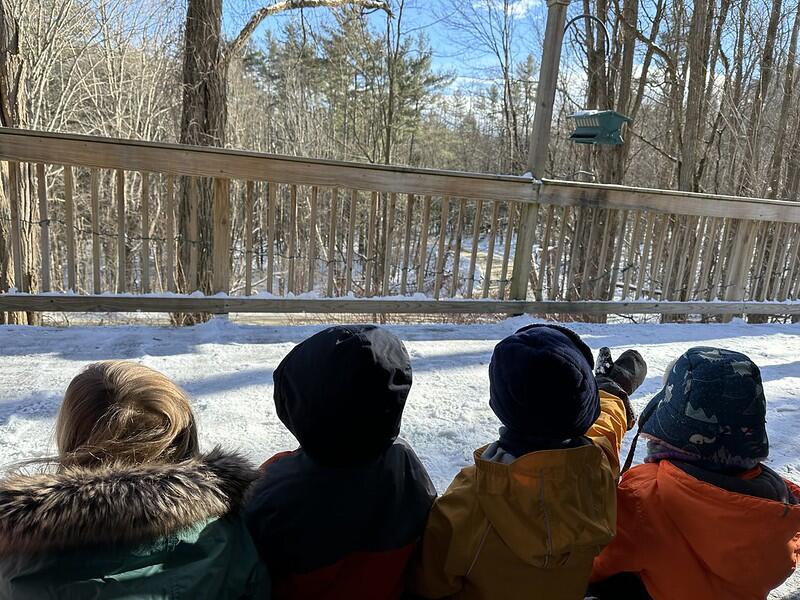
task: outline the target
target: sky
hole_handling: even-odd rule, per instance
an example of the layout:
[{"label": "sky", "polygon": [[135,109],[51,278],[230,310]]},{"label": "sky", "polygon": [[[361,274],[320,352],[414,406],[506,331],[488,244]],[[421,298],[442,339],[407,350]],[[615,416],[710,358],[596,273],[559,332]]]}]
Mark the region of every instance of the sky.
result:
[{"label": "sky", "polygon": [[[452,74],[458,78],[481,80],[493,78],[491,70],[496,61],[481,52],[478,45],[453,23],[457,20],[455,2],[465,3],[472,0],[407,0],[404,16],[404,29],[411,32],[421,31],[428,37],[433,51],[434,68]],[[512,0],[516,43],[512,49],[516,58],[520,62],[532,53],[538,63],[547,8],[543,0]],[[266,3],[262,0],[225,0],[224,27],[228,35],[235,35],[253,12]],[[299,17],[287,14],[269,18],[254,35],[256,41],[262,40],[267,29],[279,34],[288,19]],[[304,10],[304,17],[311,28],[330,21],[330,9]],[[502,0],[473,0],[473,4],[465,6],[480,15],[486,2],[499,2]],[[381,12],[369,17],[376,27],[383,25],[384,17]]]}]

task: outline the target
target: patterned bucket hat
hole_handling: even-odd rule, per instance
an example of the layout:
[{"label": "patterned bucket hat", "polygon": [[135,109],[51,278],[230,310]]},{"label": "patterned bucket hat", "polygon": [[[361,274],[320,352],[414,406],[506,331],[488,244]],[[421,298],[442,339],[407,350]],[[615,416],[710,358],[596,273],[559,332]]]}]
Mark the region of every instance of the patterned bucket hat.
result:
[{"label": "patterned bucket hat", "polygon": [[769,446],[765,423],[766,419],[766,404],[759,368],[744,354],[728,350],[710,347],[694,347],[679,357],[665,377],[665,386],[650,402],[641,415],[641,433],[652,442],[687,459],[693,459],[708,466],[726,469],[750,469],[768,456]]}]

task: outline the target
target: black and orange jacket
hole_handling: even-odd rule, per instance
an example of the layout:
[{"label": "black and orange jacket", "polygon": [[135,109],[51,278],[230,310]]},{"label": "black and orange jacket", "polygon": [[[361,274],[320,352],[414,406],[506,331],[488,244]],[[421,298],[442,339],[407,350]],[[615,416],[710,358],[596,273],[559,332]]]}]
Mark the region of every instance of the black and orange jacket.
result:
[{"label": "black and orange jacket", "polygon": [[409,446],[397,440],[404,406],[412,383],[411,361],[401,341],[386,330],[369,324],[327,328],[298,345],[284,358],[274,373],[274,398],[278,416],[299,441],[301,449],[274,457],[263,468],[262,477],[253,485],[244,515],[261,557],[272,569],[274,598],[284,600],[395,600],[402,596],[406,565],[416,542],[421,538],[436,493],[425,469]]},{"label": "black and orange jacket", "polygon": [[345,467],[330,467],[317,464],[303,449],[278,455],[265,464],[263,477],[254,485],[246,516],[251,533],[262,557],[271,570],[273,582],[273,598],[283,600],[380,600],[399,599],[403,593],[404,576],[409,558],[424,529],[435,491],[426,471],[413,451],[404,442],[396,442],[379,457],[365,464]]}]

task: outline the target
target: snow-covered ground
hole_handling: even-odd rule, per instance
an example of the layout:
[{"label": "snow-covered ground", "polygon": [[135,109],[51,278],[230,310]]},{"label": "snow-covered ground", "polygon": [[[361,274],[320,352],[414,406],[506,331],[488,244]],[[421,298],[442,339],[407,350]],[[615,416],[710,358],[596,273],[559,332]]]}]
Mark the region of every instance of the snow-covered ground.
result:
[{"label": "snow-covered ground", "polygon": [[[220,444],[240,449],[258,462],[278,451],[295,447],[295,441],[277,419],[272,401],[272,371],[293,345],[321,328],[317,326],[248,326],[217,320],[200,327],[178,329],[136,326],[52,328],[0,327],[0,465],[53,453],[52,429],[62,393],[72,376],[89,362],[106,359],[132,359],[160,370],[177,380],[192,395],[204,447]],[[406,344],[413,361],[414,383],[405,413],[402,435],[412,444],[428,468],[439,490],[443,490],[458,470],[472,460],[472,450],[494,439],[498,423],[488,406],[488,363],[495,343],[530,320],[522,317],[490,325],[419,325],[390,327]],[[695,344],[718,346],[745,352],[760,366],[769,407],[768,422],[771,445],[770,467],[800,483],[800,446],[795,442],[800,422],[800,325],[749,325],[737,320],[729,324],[572,324],[594,350],[609,345],[615,353],[632,346],[640,350],[649,364],[649,376],[632,400],[640,410],[660,387],[663,369],[675,357]],[[772,598],[800,598],[800,576],[792,577]],[[629,435],[622,452],[627,453]]]}]

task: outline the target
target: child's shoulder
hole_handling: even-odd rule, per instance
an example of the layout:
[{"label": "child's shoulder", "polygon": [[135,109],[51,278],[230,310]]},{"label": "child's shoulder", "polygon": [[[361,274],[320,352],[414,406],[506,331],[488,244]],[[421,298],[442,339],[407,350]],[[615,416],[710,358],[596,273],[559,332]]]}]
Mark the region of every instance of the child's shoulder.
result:
[{"label": "child's shoulder", "polygon": [[283,451],[277,453],[264,462],[259,468],[259,471],[263,473],[266,469],[273,465],[282,459],[292,455],[296,453],[296,451]]}]

